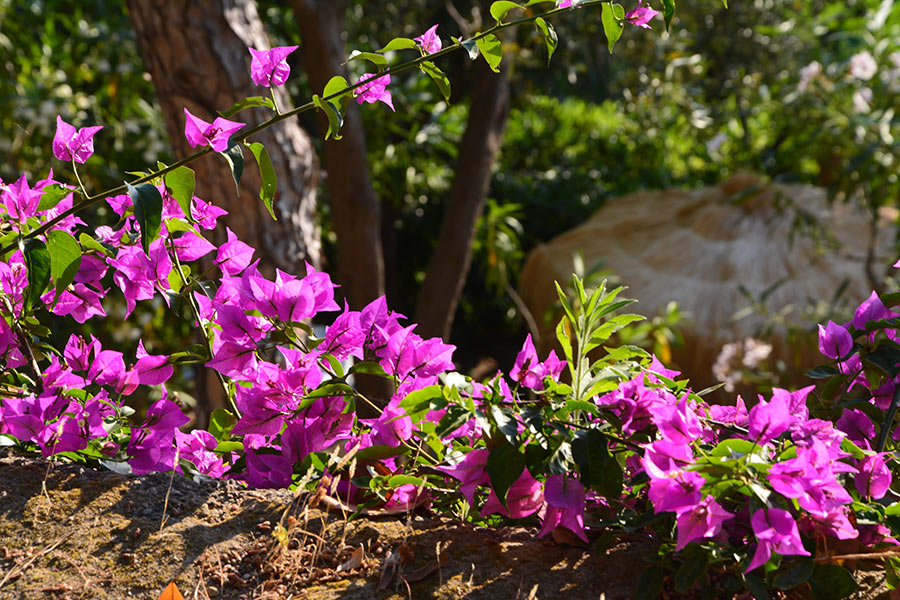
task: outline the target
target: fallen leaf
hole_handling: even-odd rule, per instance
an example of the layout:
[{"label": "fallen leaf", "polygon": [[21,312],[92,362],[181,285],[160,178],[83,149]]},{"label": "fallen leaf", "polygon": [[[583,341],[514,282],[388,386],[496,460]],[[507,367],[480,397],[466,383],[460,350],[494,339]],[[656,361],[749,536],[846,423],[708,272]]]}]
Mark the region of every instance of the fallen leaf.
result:
[{"label": "fallen leaf", "polygon": [[364,565],[365,557],[365,552],[363,547],[361,544],[345,562],[338,566],[337,572],[343,572],[348,571],[362,567]]},{"label": "fallen leaf", "polygon": [[177,588],[173,580],[164,590],[157,600],[184,600],[182,595]]}]

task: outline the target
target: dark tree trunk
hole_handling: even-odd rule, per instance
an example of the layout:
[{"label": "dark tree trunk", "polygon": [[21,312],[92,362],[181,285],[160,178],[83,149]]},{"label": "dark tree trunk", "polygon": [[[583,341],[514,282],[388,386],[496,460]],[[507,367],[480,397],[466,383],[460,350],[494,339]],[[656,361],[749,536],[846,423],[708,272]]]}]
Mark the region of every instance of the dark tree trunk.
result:
[{"label": "dark tree trunk", "polygon": [[[248,46],[268,49],[269,43],[253,0],[128,0],[129,12],[147,68],[151,74],[176,156],[181,157],[193,152],[184,135],[184,107],[208,122],[239,99],[253,95],[267,95],[268,91],[254,84],[250,79]],[[275,266],[291,273],[304,273],[303,260],[321,267],[321,243],[315,223],[316,191],[319,174],[316,155],[310,139],[295,120],[286,120],[252,137],[266,147],[278,176],[276,207],[277,221],[272,220],[259,198],[260,177],[251,153],[245,150],[245,168],[238,198],[225,160],[210,155],[191,165],[197,176],[197,195],[230,211],[223,220],[242,240],[257,248],[262,268],[270,272]],[[265,109],[249,109],[231,118],[252,127],[271,116]],[[275,94],[280,108],[290,108],[290,100],[282,88]]]},{"label": "dark tree trunk", "polygon": [[[250,80],[248,47],[268,48],[269,44],[253,0],[128,0],[129,12],[147,68],[152,76],[176,158],[193,153],[184,136],[184,107],[204,120],[213,121],[217,110],[224,110],[246,96],[268,94]],[[319,172],[316,155],[310,139],[295,120],[286,120],[254,136],[251,140],[263,143],[270,155],[278,180],[275,208],[278,220],[273,221],[259,198],[260,176],[251,153],[245,150],[245,167],[238,198],[226,161],[216,156],[204,157],[190,166],[196,171],[196,195],[230,211],[222,220],[241,239],[256,248],[262,271],[272,273],[276,267],[291,273],[304,274],[304,260],[319,268],[322,262],[319,232],[315,224],[316,194]],[[224,406],[226,399],[215,374],[208,370],[197,382],[198,420],[203,426],[211,410]],[[249,109],[231,118],[255,126],[271,115],[264,109]],[[282,88],[276,91],[276,99],[282,111],[290,107],[290,100]],[[218,242],[224,241],[224,232],[218,231]]]},{"label": "dark tree trunk", "polygon": [[[361,115],[355,102],[349,102],[347,108],[339,141],[331,140],[324,142],[323,161],[327,175],[325,185],[329,194],[333,229],[337,235],[338,264],[337,278],[351,307],[357,310],[385,293],[384,267],[380,229],[380,206],[372,185],[367,162],[365,136]],[[342,0],[292,0],[290,4],[296,14],[302,39],[301,58],[314,93],[321,93],[328,81],[335,75],[348,77],[346,44],[344,40],[346,2]]]},{"label": "dark tree trunk", "polygon": [[434,255],[429,265],[415,311],[415,320],[418,324],[417,332],[424,337],[431,336],[449,337],[456,310],[472,260],[472,248],[478,220],[482,213],[491,178],[492,168],[501,145],[509,107],[509,88],[505,66],[495,75],[480,58],[474,67],[469,118],[458,152],[458,160]]}]

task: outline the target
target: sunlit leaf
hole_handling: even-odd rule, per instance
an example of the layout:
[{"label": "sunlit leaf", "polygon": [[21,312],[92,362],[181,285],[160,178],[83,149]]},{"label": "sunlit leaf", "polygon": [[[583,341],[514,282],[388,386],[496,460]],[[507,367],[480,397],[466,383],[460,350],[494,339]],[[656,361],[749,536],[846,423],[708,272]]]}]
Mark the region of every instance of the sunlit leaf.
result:
[{"label": "sunlit leaf", "polygon": [[53,208],[57,205],[67,196],[77,190],[60,184],[53,184],[44,188],[38,205],[36,209],[39,212],[49,210]]},{"label": "sunlit leaf", "polygon": [[164,177],[164,184],[178,204],[188,220],[193,221],[191,214],[191,205],[195,187],[195,174],[193,170],[185,166],[181,166],[169,172]]},{"label": "sunlit leaf", "polygon": [[57,295],[63,291],[74,279],[80,268],[82,256],[81,248],[75,238],[67,232],[60,230],[52,230],[47,235],[47,248],[49,252],[51,261],[51,273]]},{"label": "sunlit leaf", "polygon": [[409,49],[415,49],[419,46],[413,39],[400,37],[391,40],[383,47],[378,51],[382,53],[390,51]]},{"label": "sunlit leaf", "polygon": [[537,17],[534,22],[535,27],[541,32],[545,40],[548,53],[548,65],[558,45],[558,37],[555,30],[550,23],[541,17]]},{"label": "sunlit leaf", "polygon": [[448,78],[443,71],[430,61],[425,61],[420,66],[423,71],[434,81],[445,100],[449,102],[451,93],[451,86]]},{"label": "sunlit leaf", "polygon": [[327,102],[317,95],[313,95],[312,99],[315,106],[325,114],[328,122],[328,128],[326,132],[325,139],[327,140],[332,137],[336,140],[341,140],[340,131],[343,121],[339,106],[329,101]]},{"label": "sunlit leaf", "polygon": [[227,118],[242,110],[253,107],[265,107],[274,111],[275,107],[272,99],[265,97],[255,96],[246,98],[237,102],[228,109],[224,111],[218,111],[218,114],[222,117]]},{"label": "sunlit leaf", "polygon": [[522,9],[523,7],[515,2],[507,0],[497,0],[490,5],[490,13],[492,16],[498,23],[502,21],[510,10],[517,9]]},{"label": "sunlit leaf", "polygon": [[248,145],[250,149],[257,161],[261,177],[261,185],[259,195],[273,220],[277,220],[273,207],[273,203],[277,187],[277,176],[268,153],[263,145],[257,141]]},{"label": "sunlit leaf", "polygon": [[621,36],[624,29],[624,21],[625,13],[624,9],[620,4],[610,3],[603,3],[601,11],[601,19],[604,31],[607,37],[609,53],[611,54],[615,44]]},{"label": "sunlit leaf", "polygon": [[476,40],[477,46],[488,65],[495,72],[499,72],[499,65],[502,59],[502,44],[498,38],[493,34],[489,34]]},{"label": "sunlit leaf", "polygon": [[382,68],[386,67],[388,63],[386,58],[381,54],[373,52],[354,51],[348,56],[348,61],[352,61],[358,59],[364,59],[376,65],[377,67]]}]

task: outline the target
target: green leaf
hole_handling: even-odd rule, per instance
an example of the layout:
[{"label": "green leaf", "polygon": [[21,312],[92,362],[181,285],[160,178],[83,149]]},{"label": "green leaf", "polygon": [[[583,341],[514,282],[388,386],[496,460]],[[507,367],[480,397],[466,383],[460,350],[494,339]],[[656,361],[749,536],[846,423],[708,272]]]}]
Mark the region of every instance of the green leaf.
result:
[{"label": "green leaf", "polygon": [[708,555],[706,551],[700,548],[695,547],[686,561],[681,566],[675,574],[675,590],[680,593],[685,593],[692,588],[697,581],[705,574],[708,564]]},{"label": "green leaf", "polygon": [[596,429],[578,432],[571,444],[572,448],[573,459],[578,466],[584,485],[596,490],[605,496],[617,497],[621,491],[622,481],[622,473],[620,465],[612,458],[608,451],[606,437]]},{"label": "green leaf", "polygon": [[490,13],[495,20],[500,23],[509,11],[515,9],[522,9],[523,7],[515,2],[507,0],[497,0],[490,5]]},{"label": "green leaf", "polygon": [[477,46],[488,65],[495,72],[499,72],[499,65],[502,59],[502,44],[498,38],[492,34],[489,34],[476,40]]},{"label": "green leaf", "polygon": [[554,29],[551,24],[547,22],[543,17],[537,17],[534,22],[535,27],[543,34],[548,52],[548,65],[558,45],[558,37]]},{"label": "green leaf", "polygon": [[67,196],[71,193],[76,192],[75,188],[70,188],[60,184],[53,184],[44,188],[38,205],[36,209],[38,212],[52,209]]},{"label": "green leaf", "polygon": [[237,194],[240,195],[239,183],[243,172],[244,162],[242,148],[241,144],[234,141],[229,141],[228,147],[223,151],[219,153],[226,161],[231,171]]},{"label": "green leaf", "polygon": [[813,573],[814,561],[810,558],[802,558],[795,561],[785,563],[783,562],[773,580],[773,585],[778,588],[784,590],[788,590],[806,582]]},{"label": "green leaf", "polygon": [[162,198],[156,186],[148,183],[141,184],[136,187],[126,183],[127,190],[133,204],[135,217],[141,229],[141,243],[145,253],[149,256],[149,246],[160,234],[162,219]]},{"label": "green leaf", "polygon": [[373,445],[361,450],[356,453],[357,460],[380,460],[402,455],[407,453],[408,449],[402,445],[395,447],[383,445]]},{"label": "green leaf", "polygon": [[47,235],[47,248],[50,254],[51,266],[51,275],[54,281],[57,296],[74,280],[80,268],[82,256],[81,248],[75,238],[67,232],[60,230],[52,230]]},{"label": "green leaf", "polygon": [[556,331],[556,335],[567,361],[571,366],[573,360],[572,345],[569,339],[569,332],[566,326],[567,321],[563,319],[557,324]]},{"label": "green leaf", "polygon": [[469,410],[461,406],[453,404],[447,407],[447,411],[444,416],[438,424],[435,433],[439,438],[443,438],[456,430],[468,421],[473,415]]},{"label": "green leaf", "polygon": [[[383,367],[379,363],[372,361],[362,361],[357,363],[356,363],[348,370],[348,374],[352,374],[356,373],[380,376],[383,377],[388,377],[388,376]],[[438,386],[430,386],[433,387],[440,387]]]},{"label": "green leaf", "polygon": [[675,0],[663,0],[664,12],[663,10],[665,24],[667,31],[670,29],[671,22],[675,14],[676,8]]},{"label": "green leaf", "polygon": [[615,4],[607,2],[602,4],[601,17],[604,32],[607,38],[609,53],[611,54],[615,44],[621,36],[624,29],[624,22],[625,12],[623,7],[619,4]]},{"label": "green leaf", "polygon": [[258,96],[246,98],[237,102],[228,109],[224,111],[218,111],[218,114],[222,117],[227,118],[242,110],[253,107],[265,107],[274,111],[275,107],[274,103],[270,98]]},{"label": "green leaf", "polygon": [[409,394],[400,402],[399,406],[411,419],[415,423],[421,420],[430,409],[433,401],[443,398],[441,386],[437,385],[432,385],[415,391]]},{"label": "green leaf", "polygon": [[368,61],[376,65],[380,69],[386,67],[388,63],[386,58],[382,54],[371,52],[354,51],[349,54],[348,62],[360,58]]},{"label": "green leaf", "polygon": [[812,588],[813,597],[817,600],[837,600],[847,597],[857,589],[858,585],[849,571],[839,565],[822,563],[815,566],[809,581]]},{"label": "green leaf", "polygon": [[268,153],[263,145],[257,141],[248,145],[250,149],[257,161],[261,177],[261,185],[259,195],[273,220],[277,220],[273,207],[273,203],[277,186],[277,177]]},{"label": "green leaf", "polygon": [[340,131],[343,121],[339,106],[323,100],[318,95],[314,95],[312,99],[316,107],[320,109],[325,115],[328,121],[328,128],[325,137],[326,141],[333,136],[336,141],[341,139]]},{"label": "green leaf", "polygon": [[322,95],[322,97],[328,101],[335,101],[352,94],[348,89],[349,88],[349,84],[345,78],[341,76],[333,76],[325,86]]},{"label": "green leaf", "polygon": [[25,240],[22,248],[26,266],[28,284],[24,300],[24,308],[26,312],[39,301],[41,295],[49,284],[51,273],[51,258],[46,245],[43,241],[33,238]]},{"label": "green leaf", "polygon": [[415,49],[419,46],[413,39],[400,37],[391,40],[384,47],[379,50],[379,52],[384,53],[390,51],[410,49]]},{"label": "green leaf", "polygon": [[390,488],[395,489],[403,485],[413,485],[417,487],[421,486],[425,482],[424,478],[401,474],[399,475],[394,475],[387,480],[387,486]]},{"label": "green leaf", "polygon": [[236,423],[235,416],[228,410],[220,408],[213,411],[210,418],[208,431],[220,442],[227,439],[230,435],[231,431]]},{"label": "green leaf", "polygon": [[750,441],[738,439],[726,439],[716,445],[710,452],[711,456],[722,457],[741,457],[750,454],[757,446]]},{"label": "green leaf", "polygon": [[181,166],[165,174],[164,179],[164,184],[178,204],[189,221],[193,222],[191,211],[192,200],[195,188],[195,174],[193,170],[185,166]]},{"label": "green leaf", "polygon": [[636,600],[655,600],[660,596],[665,575],[665,571],[661,566],[655,565],[645,569],[638,580],[634,595]]},{"label": "green leaf", "polygon": [[108,248],[86,233],[81,233],[78,238],[81,245],[86,249],[93,250],[111,257],[114,256],[114,252],[109,248]]},{"label": "green leaf", "polygon": [[491,486],[497,495],[502,505],[507,506],[507,495],[510,487],[524,473],[526,458],[517,449],[508,443],[504,443],[490,451],[486,465],[486,470],[490,480]]},{"label": "green leaf", "polygon": [[434,81],[445,100],[445,101],[449,102],[451,93],[451,87],[450,82],[445,73],[432,62],[430,61],[425,61],[420,66],[423,71]]}]

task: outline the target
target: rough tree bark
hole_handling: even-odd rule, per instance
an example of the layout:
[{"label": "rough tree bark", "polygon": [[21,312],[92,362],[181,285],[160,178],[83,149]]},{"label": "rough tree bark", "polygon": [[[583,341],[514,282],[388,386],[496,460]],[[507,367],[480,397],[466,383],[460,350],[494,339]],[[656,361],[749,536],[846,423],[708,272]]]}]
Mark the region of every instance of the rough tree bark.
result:
[{"label": "rough tree bark", "polygon": [[417,332],[423,336],[439,336],[448,340],[461,293],[471,264],[473,243],[477,222],[482,213],[490,183],[493,165],[501,146],[509,108],[509,86],[504,66],[499,74],[494,73],[480,59],[474,67],[469,118],[459,149],[454,178],[443,217],[438,241],[418,298],[414,319],[418,325]]},{"label": "rough tree bark", "polygon": [[[249,74],[250,57],[247,47],[268,48],[269,43],[253,0],[128,0],[129,12],[147,68],[151,74],[176,158],[193,153],[184,136],[184,107],[206,121],[214,120],[217,110],[224,110],[243,97],[268,93],[251,82]],[[230,211],[222,220],[242,240],[256,248],[262,271],[272,273],[276,267],[291,273],[304,274],[304,260],[319,268],[322,260],[319,232],[315,224],[316,192],[319,175],[318,160],[310,139],[295,120],[286,120],[254,136],[251,140],[263,143],[271,158],[278,180],[275,210],[278,220],[274,222],[259,199],[260,176],[251,153],[245,151],[245,168],[237,196],[229,169],[220,157],[208,156],[190,165],[196,171],[196,195]],[[212,371],[197,380],[197,419],[203,425],[211,410],[224,406],[226,397]],[[232,118],[253,126],[269,117],[265,109],[249,109]],[[291,106],[288,94],[279,88],[274,97],[283,111]]]},{"label": "rough tree bark", "polygon": [[[176,157],[183,157],[193,151],[184,136],[184,107],[209,122],[216,117],[216,110],[224,110],[247,95],[267,95],[268,91],[255,85],[250,79],[248,46],[268,49],[269,43],[253,0],[128,0],[129,12],[146,65],[151,74]],[[277,267],[292,273],[303,273],[303,260],[321,266],[321,243],[315,223],[316,194],[319,172],[316,155],[310,139],[295,120],[287,120],[254,136],[267,149],[278,177],[278,188],[275,205],[278,221],[273,221],[259,199],[260,177],[251,153],[245,151],[245,168],[238,197],[225,161],[212,155],[191,165],[197,176],[197,195],[226,209],[230,214],[222,220],[243,240],[257,248],[262,268],[268,270]],[[265,109],[249,109],[232,118],[253,126],[269,117]],[[290,100],[286,92],[279,88],[275,96],[281,109],[290,108]]]},{"label": "rough tree bark", "polygon": [[[337,267],[337,278],[351,307],[357,310],[385,293],[384,263],[380,233],[380,203],[374,191],[367,163],[365,135],[361,115],[356,104],[351,101],[348,105],[341,131],[342,139],[325,141],[323,151],[323,165],[327,174],[325,184],[329,194],[333,229],[337,235],[338,262]],[[336,75],[349,76],[346,66],[347,52],[344,39],[346,6],[345,0],[292,0],[290,4],[297,17],[302,40],[301,59],[314,93],[321,93],[329,79]]]}]

